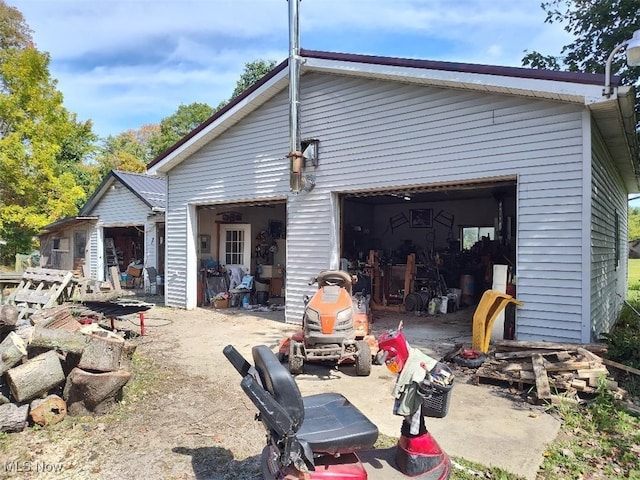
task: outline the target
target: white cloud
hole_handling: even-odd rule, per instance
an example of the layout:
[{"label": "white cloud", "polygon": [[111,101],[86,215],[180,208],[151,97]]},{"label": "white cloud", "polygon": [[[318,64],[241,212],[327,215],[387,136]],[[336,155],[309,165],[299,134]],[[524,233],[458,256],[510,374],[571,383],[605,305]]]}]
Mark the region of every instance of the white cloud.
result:
[{"label": "white cloud", "polygon": [[[59,80],[59,87],[65,96],[65,105],[81,119],[92,118],[100,135],[112,134],[147,123],[155,122],[172,113],[181,103],[206,102],[213,106],[229,97],[245,64],[256,59],[284,60],[288,50],[287,1],[280,0],[7,0],[21,11],[34,32],[34,38],[39,49],[51,53],[51,74]],[[300,5],[302,47],[314,49],[464,62],[519,66],[525,49],[556,55],[568,40],[559,25],[547,25],[538,0],[428,0],[304,0]]]}]

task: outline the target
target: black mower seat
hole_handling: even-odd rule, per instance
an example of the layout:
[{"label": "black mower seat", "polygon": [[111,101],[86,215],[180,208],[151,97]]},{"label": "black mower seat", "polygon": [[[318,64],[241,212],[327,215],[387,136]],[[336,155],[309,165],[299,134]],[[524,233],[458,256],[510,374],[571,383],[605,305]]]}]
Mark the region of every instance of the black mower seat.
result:
[{"label": "black mower seat", "polygon": [[314,453],[335,454],[345,454],[372,447],[378,436],[378,429],[365,415],[339,393],[326,393],[302,397],[294,378],[280,362],[272,351],[266,345],[259,345],[252,348],[254,363],[263,387],[287,412],[293,429],[299,439],[307,441]]},{"label": "black mower seat", "polygon": [[343,396],[337,393],[323,393],[302,398],[304,406],[304,420],[302,426],[297,433],[299,439],[307,441],[314,453],[341,454],[351,453],[363,449],[371,448],[377,440],[378,434],[378,429],[361,411],[354,406]]}]

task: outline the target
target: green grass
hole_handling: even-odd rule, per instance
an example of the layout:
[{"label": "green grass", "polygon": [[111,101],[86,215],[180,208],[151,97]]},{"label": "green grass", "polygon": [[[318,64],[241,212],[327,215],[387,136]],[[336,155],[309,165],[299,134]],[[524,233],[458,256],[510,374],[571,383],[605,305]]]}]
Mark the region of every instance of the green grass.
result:
[{"label": "green grass", "polygon": [[640,299],[640,259],[628,259],[628,300],[636,300]]}]

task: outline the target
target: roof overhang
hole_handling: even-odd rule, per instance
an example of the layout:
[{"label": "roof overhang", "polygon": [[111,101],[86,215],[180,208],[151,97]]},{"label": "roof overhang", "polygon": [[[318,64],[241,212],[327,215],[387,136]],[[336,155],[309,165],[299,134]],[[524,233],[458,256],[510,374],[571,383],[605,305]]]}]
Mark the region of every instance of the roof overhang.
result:
[{"label": "roof overhang", "polygon": [[50,234],[86,224],[95,222],[100,218],[96,216],[77,216],[75,217],[68,217],[52,223],[48,225],[46,225],[38,235],[40,236]]},{"label": "roof overhang", "polygon": [[611,98],[588,105],[595,123],[621,175],[628,193],[640,193],[640,173],[638,140],[636,129],[635,102],[634,89],[627,86],[617,88]]},{"label": "roof overhang", "polygon": [[[585,106],[589,109],[624,179],[628,192],[636,192],[640,187],[640,169],[638,165],[638,147],[635,131],[634,96],[632,87],[614,86],[613,95],[609,98],[603,96],[604,76],[591,74],[481,65],[463,64],[309,51],[303,51],[301,74],[309,72],[322,72],[330,74],[400,82],[433,87],[469,90],[491,94],[512,95],[542,100],[558,101]],[[278,93],[288,87],[288,72],[285,61],[275,68],[270,75],[226,109],[218,113],[150,164],[148,173],[166,175],[170,170]]]}]

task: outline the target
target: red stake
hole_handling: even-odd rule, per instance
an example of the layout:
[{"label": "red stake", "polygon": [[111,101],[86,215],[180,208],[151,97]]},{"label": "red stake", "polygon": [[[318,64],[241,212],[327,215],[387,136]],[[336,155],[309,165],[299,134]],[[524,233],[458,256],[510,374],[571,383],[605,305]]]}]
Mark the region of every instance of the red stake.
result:
[{"label": "red stake", "polygon": [[144,313],[142,312],[139,313],[140,327],[140,332],[141,336],[144,336],[145,334],[144,317]]}]

